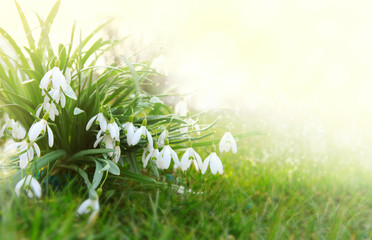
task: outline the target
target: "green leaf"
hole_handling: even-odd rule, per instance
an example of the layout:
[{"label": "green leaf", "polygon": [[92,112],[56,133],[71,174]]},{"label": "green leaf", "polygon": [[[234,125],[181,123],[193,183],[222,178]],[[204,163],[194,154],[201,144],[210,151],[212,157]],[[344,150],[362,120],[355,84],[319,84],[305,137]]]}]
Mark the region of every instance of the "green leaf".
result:
[{"label": "green leaf", "polygon": [[86,156],[100,154],[111,152],[113,152],[116,150],[112,149],[90,149],[86,150],[83,150],[75,154],[70,158],[73,159],[78,159]]},{"label": "green leaf", "polygon": [[118,166],[113,162],[109,160],[108,161],[109,165],[110,164],[109,172],[112,174],[116,175],[120,175],[120,170]]},{"label": "green leaf", "polygon": [[92,184],[91,188],[95,190],[97,188],[101,181],[103,176],[102,170],[103,168],[102,164],[98,161],[95,161],[96,167],[95,172],[93,178]]},{"label": "green leaf", "polygon": [[139,78],[137,73],[133,65],[129,59],[128,59],[124,56],[122,56],[122,59],[126,64],[131,72],[133,76],[133,80],[135,84],[136,96],[138,95],[139,85]]},{"label": "green leaf", "polygon": [[[68,154],[63,150],[56,150],[54,151],[49,153],[43,156],[31,163],[32,165],[30,169],[36,169],[37,171],[44,167],[50,163],[57,160],[62,158],[66,156]],[[20,169],[18,172],[11,176],[14,185],[19,181],[21,180],[22,176],[22,172]],[[3,182],[6,184],[8,184],[8,182]],[[35,163],[36,165],[36,166],[34,165]]]},{"label": "green leaf", "polygon": [[149,184],[153,184],[156,183],[156,180],[148,176],[143,175],[141,174],[126,170],[122,169],[121,168],[121,172],[120,176],[113,176],[114,178],[123,179],[129,179],[137,182]]},{"label": "green leaf", "polygon": [[140,173],[140,171],[137,160],[136,153],[131,151],[127,151],[126,154],[127,159],[130,167],[130,170],[137,173]]},{"label": "green leaf", "polygon": [[15,1],[16,7],[18,12],[21,19],[22,24],[25,32],[26,33],[26,37],[28,41],[29,45],[31,49],[35,49],[35,42],[33,38],[32,33],[28,24],[28,22],[25,16],[23,11],[17,1]]}]

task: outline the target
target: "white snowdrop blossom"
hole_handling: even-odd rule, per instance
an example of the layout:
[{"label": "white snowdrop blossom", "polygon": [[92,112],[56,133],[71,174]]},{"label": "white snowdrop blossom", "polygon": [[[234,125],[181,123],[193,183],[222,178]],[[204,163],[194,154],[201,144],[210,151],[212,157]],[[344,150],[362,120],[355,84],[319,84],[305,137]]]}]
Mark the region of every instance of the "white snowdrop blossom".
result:
[{"label": "white snowdrop blossom", "polygon": [[174,162],[174,169],[177,169],[180,165],[180,163],[178,157],[176,153],[169,145],[169,144],[166,139],[164,148],[160,151],[159,156],[158,154],[157,167],[160,169],[168,169],[170,165],[171,161],[172,158]]},{"label": "white snowdrop blossom", "polygon": [[169,133],[167,129],[164,129],[160,135],[158,139],[157,143],[159,147],[163,147],[164,145],[165,138],[167,138]]},{"label": "white snowdrop blossom", "polygon": [[34,155],[35,152],[38,158],[39,156],[40,158],[40,150],[39,146],[35,143],[33,143],[30,147],[30,144],[25,140],[19,143],[15,143],[19,146],[19,152],[24,152],[19,155],[19,165],[21,169],[23,169],[27,167],[28,163],[29,162],[33,159]]},{"label": "white snowdrop blossom", "polygon": [[237,146],[236,142],[234,138],[230,132],[226,132],[222,138],[219,144],[219,151],[222,152],[229,152],[230,150],[231,149],[233,153],[236,153],[237,151]]},{"label": "white snowdrop blossom", "polygon": [[134,141],[134,137],[136,130],[135,125],[134,127],[133,122],[128,122],[124,124],[123,125],[123,126],[125,133],[127,136],[127,142],[129,146],[133,146],[135,145],[133,139]]},{"label": "white snowdrop blossom", "polygon": [[24,138],[26,134],[26,130],[25,129],[19,122],[14,120],[15,119],[10,119],[7,125],[7,129],[11,134],[13,138],[19,140]]},{"label": "white snowdrop blossom", "polygon": [[29,139],[30,143],[31,142],[35,141],[37,137],[41,134],[45,134],[45,133],[47,129],[48,135],[48,141],[49,147],[52,147],[54,143],[54,137],[53,133],[46,120],[45,119],[41,119],[41,120],[33,124],[30,128],[28,133]]},{"label": "white snowdrop blossom", "polygon": [[[96,148],[101,141],[104,145],[106,149],[114,149],[114,148],[116,144],[116,140],[112,138],[110,134],[108,133],[104,133],[102,136],[102,131],[99,131],[98,135],[97,133],[97,138],[94,144],[94,148]],[[107,154],[111,157],[113,156],[113,152],[108,152]]]},{"label": "white snowdrop blossom", "polygon": [[99,113],[91,118],[88,122],[86,126],[86,131],[88,131],[91,127],[94,122],[100,125],[100,129],[104,132],[106,132],[107,128],[108,122],[107,118],[104,116],[102,112]]},{"label": "white snowdrop blossom", "polygon": [[156,72],[160,73],[166,76],[168,75],[168,63],[166,57],[163,55],[161,55],[159,56],[153,60],[150,66],[152,68],[156,70]]},{"label": "white snowdrop blossom", "polygon": [[37,198],[40,198],[41,196],[41,187],[38,181],[30,175],[27,175],[27,176],[18,182],[15,187],[15,192],[18,197],[19,197],[21,189],[22,188],[26,191],[27,195],[29,198],[33,198],[34,194]]},{"label": "white snowdrop blossom", "polygon": [[[96,148],[98,144],[102,141],[107,149],[115,149],[116,143],[119,142],[120,142],[120,129],[116,123],[116,122],[113,121],[106,125],[106,131],[104,131],[101,129],[97,134],[96,140],[94,144],[94,148]],[[114,153],[115,152],[108,152],[107,154],[111,157],[113,157]],[[118,156],[114,156],[115,159]]]},{"label": "white snowdrop blossom", "polygon": [[65,99],[61,99],[65,97],[65,95],[70,98],[76,100],[77,98],[73,90],[69,84],[68,84],[66,79],[62,72],[58,67],[54,67],[54,68],[48,71],[43,77],[40,82],[39,88],[40,87],[43,91],[43,95],[45,95],[45,90],[46,92],[51,84],[52,88],[52,92],[53,91],[51,95],[54,100],[58,103],[61,100],[64,108],[65,103]]},{"label": "white snowdrop blossom", "polygon": [[[142,157],[143,168],[147,168],[146,167],[150,159],[155,163],[157,164],[157,162],[159,155],[159,151],[156,145],[155,148],[151,151],[146,147],[143,152]],[[146,153],[147,155],[146,157]]]},{"label": "white snowdrop blossom", "polygon": [[106,133],[109,133],[112,139],[117,140],[115,141],[120,141],[120,129],[115,121],[111,121],[111,122],[107,124],[107,128]]},{"label": "white snowdrop blossom", "polygon": [[147,139],[148,144],[147,146],[149,150],[152,150],[153,148],[153,139],[151,134],[147,129],[145,125],[143,125],[138,129],[137,129],[132,139],[132,144],[133,146],[136,145],[136,143],[137,145],[141,138],[143,139]]},{"label": "white snowdrop blossom", "polygon": [[188,147],[190,148],[187,148],[181,159],[180,165],[182,171],[186,171],[191,165],[191,163],[193,163],[196,170],[197,170],[198,172],[199,168],[202,168],[202,161],[200,156],[192,147]]},{"label": "white snowdrop blossom", "polygon": [[184,99],[182,99],[182,100],[178,102],[175,106],[175,113],[180,116],[187,116],[188,110],[188,105],[186,100]]},{"label": "white snowdrop blossom", "polygon": [[206,171],[208,167],[209,164],[210,168],[210,169],[213,175],[214,175],[218,172],[221,174],[223,174],[223,167],[222,163],[220,159],[215,152],[212,152],[205,160],[203,163],[201,170],[201,171],[203,175]]},{"label": "white snowdrop blossom", "polygon": [[77,210],[77,214],[80,215],[91,213],[90,217],[89,218],[89,222],[91,222],[95,219],[98,214],[99,210],[99,202],[98,198],[94,199],[95,200],[89,199],[85,200],[79,207]]},{"label": "white snowdrop blossom", "polygon": [[48,113],[49,115],[49,120],[50,118],[53,122],[55,120],[55,116],[58,116],[59,114],[59,112],[56,105],[52,100],[51,102],[48,96],[45,96],[43,104],[37,109],[36,114],[37,117],[40,117],[40,114],[43,109],[44,114]]}]

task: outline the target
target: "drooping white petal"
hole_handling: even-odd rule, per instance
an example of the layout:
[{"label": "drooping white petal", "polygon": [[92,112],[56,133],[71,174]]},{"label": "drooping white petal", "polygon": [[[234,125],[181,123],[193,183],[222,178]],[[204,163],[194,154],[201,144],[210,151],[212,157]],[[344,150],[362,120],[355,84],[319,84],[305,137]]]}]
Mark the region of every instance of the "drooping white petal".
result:
[{"label": "drooping white petal", "polygon": [[193,156],[195,157],[194,164],[197,171],[199,166],[199,168],[202,168],[202,160],[200,156],[195,150],[191,148],[191,150],[193,154]]},{"label": "drooping white petal", "polygon": [[21,169],[25,169],[27,167],[28,163],[27,152],[20,154],[19,157],[20,161],[19,162],[19,166]]},{"label": "drooping white petal", "polygon": [[40,157],[40,150],[39,146],[35,143],[33,143],[33,146],[35,151],[37,155],[37,157]]},{"label": "drooping white petal", "polygon": [[102,136],[98,138],[97,137],[96,141],[95,141],[93,146],[94,146],[95,149],[99,143],[103,140],[104,136]]},{"label": "drooping white petal", "polygon": [[88,122],[86,126],[86,131],[88,131],[91,127],[94,121],[96,120],[97,116],[98,115],[96,115],[92,117]]},{"label": "drooping white petal", "polygon": [[39,118],[40,116],[41,111],[43,107],[43,106],[44,105],[40,106],[37,110],[35,115]]},{"label": "drooping white petal", "polygon": [[91,204],[91,200],[89,199],[88,199],[84,201],[79,207],[77,211],[77,214],[82,215],[90,212],[90,209],[88,208]]},{"label": "drooping white petal", "polygon": [[135,128],[133,124],[134,123],[129,122],[131,123],[129,123],[126,125],[127,137],[127,142],[129,146],[132,146],[136,144],[133,144],[133,140],[135,132]]},{"label": "drooping white petal", "polygon": [[202,166],[201,169],[201,173],[204,174],[205,174],[206,171],[208,167],[210,161],[211,155],[209,155],[204,161]]},{"label": "drooping white petal", "polygon": [[32,178],[31,177],[31,181],[30,186],[36,197],[39,198],[41,197],[41,187],[39,183],[36,179]]},{"label": "drooping white petal", "polygon": [[47,72],[43,77],[40,82],[39,87],[39,88],[43,89],[47,89],[51,81],[52,71],[53,70],[51,70]]},{"label": "drooping white petal", "polygon": [[141,126],[140,128],[136,130],[136,131],[133,135],[132,139],[131,140],[131,146],[135,146],[140,141],[141,137],[143,134],[143,127],[145,126]]},{"label": "drooping white petal", "polygon": [[217,154],[213,152],[214,153],[211,153],[210,163],[210,167],[212,174],[214,174],[215,175],[218,171],[221,175],[223,172],[223,167],[222,163],[220,159],[217,155]]},{"label": "drooping white petal", "polygon": [[52,147],[54,143],[54,136],[52,131],[50,127],[47,125],[48,135],[48,143],[49,147]]},{"label": "drooping white petal", "polygon": [[30,189],[26,189],[27,196],[30,198],[33,198],[33,193]]},{"label": "drooping white petal", "polygon": [[43,130],[45,132],[46,123],[45,120],[42,119],[42,120],[33,124],[30,128],[28,133],[29,139],[31,142],[35,140],[40,134]]},{"label": "drooping white petal", "polygon": [[61,94],[61,99],[60,97],[61,101],[61,107],[64,108],[66,104],[66,98],[64,94]]},{"label": "drooping white petal", "polygon": [[32,160],[34,156],[34,149],[33,151],[32,147],[30,147],[28,148],[26,154],[27,152],[27,157],[28,161],[32,161]]},{"label": "drooping white petal", "polygon": [[97,116],[97,120],[100,126],[100,129],[104,132],[106,132],[107,128],[107,119],[104,117],[103,113],[99,113]]},{"label": "drooping white petal", "polygon": [[[143,152],[142,157],[143,168],[146,168],[147,165],[150,157],[151,157],[152,153],[153,152],[149,150],[148,147],[146,147]],[[149,153],[148,154],[148,155],[145,154]]]},{"label": "drooping white petal", "polygon": [[76,94],[75,93],[71,87],[72,86],[70,86],[66,84],[62,89],[65,95],[70,98],[74,100],[77,100]]},{"label": "drooping white petal", "polygon": [[180,165],[179,159],[175,151],[169,147],[169,150],[175,164],[174,165],[174,169],[177,169]]},{"label": "drooping white petal", "polygon": [[15,192],[18,197],[19,197],[20,193],[20,190],[23,185],[24,185],[26,178],[26,177],[22,179],[16,184],[15,188]]},{"label": "drooping white petal", "polygon": [[114,156],[112,160],[114,163],[118,163],[119,159],[120,159],[121,151],[120,146],[115,146],[115,151],[113,155]]},{"label": "drooping white petal", "polygon": [[232,136],[231,140],[231,144],[232,152],[235,154],[237,151],[237,144],[234,138]]},{"label": "drooping white petal", "polygon": [[[103,141],[105,143],[106,147],[106,149],[114,149],[115,144],[115,140],[111,138],[110,134],[105,134]],[[108,152],[108,154],[107,152],[108,156],[112,157],[113,156],[113,152]]]},{"label": "drooping white petal", "polygon": [[181,159],[181,164],[180,162],[181,168],[182,171],[186,171],[190,166],[189,159],[190,155],[189,154],[189,150],[187,149],[183,155]]},{"label": "drooping white petal", "polygon": [[63,74],[58,67],[55,67],[51,70],[53,70],[52,75],[52,81],[53,87],[54,89],[58,89],[60,88],[62,84],[66,84],[66,80]]},{"label": "drooping white petal", "polygon": [[170,146],[166,145],[159,154],[159,157],[157,163],[158,168],[162,169],[166,169],[170,167],[169,166],[171,161],[171,156],[169,151],[169,147]]},{"label": "drooping white petal", "polygon": [[154,148],[153,145],[153,139],[151,134],[146,128],[146,134],[148,143],[148,147],[151,152]]},{"label": "drooping white petal", "polygon": [[111,138],[117,140],[115,141],[120,141],[120,129],[116,123],[117,122],[112,122],[114,123],[109,123],[107,127],[111,136]]},{"label": "drooping white petal", "polygon": [[158,145],[159,147],[163,147],[164,145],[165,138],[167,138],[168,134],[168,130],[166,129],[164,130],[163,130],[158,139]]}]

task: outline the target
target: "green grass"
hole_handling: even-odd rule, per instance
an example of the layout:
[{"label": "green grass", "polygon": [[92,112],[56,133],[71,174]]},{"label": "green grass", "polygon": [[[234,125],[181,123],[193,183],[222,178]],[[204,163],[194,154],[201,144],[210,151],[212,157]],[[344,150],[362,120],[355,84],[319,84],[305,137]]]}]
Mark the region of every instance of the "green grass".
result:
[{"label": "green grass", "polygon": [[[237,155],[227,154],[223,157],[225,172],[223,176],[214,176],[209,173],[203,176],[193,171],[187,175],[173,174],[175,181],[191,187],[193,192],[204,192],[200,194],[179,194],[165,186],[156,187],[120,179],[111,179],[104,186],[103,193],[100,199],[101,208],[99,217],[94,224],[88,224],[88,216],[76,217],[75,211],[81,202],[87,198],[86,193],[80,178],[67,181],[62,189],[44,191],[44,197],[40,200],[30,200],[23,196],[19,199],[11,191],[3,190],[1,196],[1,239],[74,239],[78,238],[95,239],[370,239],[372,235],[372,196],[371,177],[368,169],[361,167],[356,161],[347,163],[339,160],[346,158],[344,154],[330,152],[325,163],[314,162],[315,154],[301,154],[302,160],[295,164],[286,159],[299,157],[297,153],[283,147],[279,148],[274,145],[262,145],[256,141],[258,137],[245,141],[240,141],[240,151]],[[259,137],[264,143],[269,137]],[[350,153],[347,158],[354,157]]]}]

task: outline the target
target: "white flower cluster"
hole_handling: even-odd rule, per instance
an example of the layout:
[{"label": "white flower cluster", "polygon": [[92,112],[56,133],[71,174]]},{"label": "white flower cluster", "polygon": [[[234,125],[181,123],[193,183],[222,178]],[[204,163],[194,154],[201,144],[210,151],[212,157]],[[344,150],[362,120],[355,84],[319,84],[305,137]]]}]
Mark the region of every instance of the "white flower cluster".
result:
[{"label": "white flower cluster", "polygon": [[[66,96],[72,99],[77,100],[76,96],[70,85],[71,77],[71,71],[67,69],[65,77],[60,69],[55,67],[44,75],[39,84],[44,100],[40,107],[36,111],[36,116],[39,120],[30,127],[27,134],[28,138],[24,139],[26,136],[26,131],[20,123],[8,117],[5,117],[6,124],[0,129],[0,138],[6,129],[12,134],[13,138],[19,140],[23,139],[22,141],[14,144],[18,147],[19,161],[19,165],[21,169],[26,169],[29,162],[33,160],[34,156],[40,157],[41,154],[40,149],[36,142],[39,136],[48,133],[48,143],[49,147],[52,147],[54,143],[54,137],[53,132],[48,123],[48,119],[54,121],[55,117],[59,115],[59,107],[64,108],[66,104]],[[37,180],[30,175],[28,175],[16,184],[15,190],[17,195],[20,195],[20,190],[23,186],[29,198],[33,198],[34,194],[37,198],[41,198],[41,187]],[[43,109],[43,116],[40,120],[40,116]]]}]

